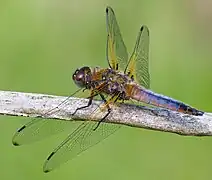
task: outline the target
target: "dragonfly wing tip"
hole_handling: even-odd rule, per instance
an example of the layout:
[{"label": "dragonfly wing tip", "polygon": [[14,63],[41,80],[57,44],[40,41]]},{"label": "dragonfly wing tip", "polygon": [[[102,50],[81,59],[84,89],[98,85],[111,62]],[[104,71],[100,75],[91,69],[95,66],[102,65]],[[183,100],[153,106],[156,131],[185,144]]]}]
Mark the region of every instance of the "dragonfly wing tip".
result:
[{"label": "dragonfly wing tip", "polygon": [[43,168],[43,172],[46,173],[50,172],[52,169],[53,168],[49,167],[49,161],[55,153],[54,150],[47,158],[45,163],[44,164]]}]

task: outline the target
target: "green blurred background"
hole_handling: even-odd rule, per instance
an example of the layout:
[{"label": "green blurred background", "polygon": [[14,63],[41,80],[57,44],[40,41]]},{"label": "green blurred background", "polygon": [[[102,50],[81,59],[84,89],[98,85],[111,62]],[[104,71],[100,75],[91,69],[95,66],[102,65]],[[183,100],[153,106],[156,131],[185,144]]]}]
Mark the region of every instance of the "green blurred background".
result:
[{"label": "green blurred background", "polygon": [[[71,78],[73,71],[78,67],[85,65],[107,67],[105,52],[106,42],[105,9],[108,4],[115,10],[122,34],[129,52],[132,51],[140,25],[145,24],[150,28],[150,59],[151,89],[155,91],[175,98],[207,112],[212,111],[212,78],[212,35],[212,2],[205,0],[163,0],[159,1],[147,0],[125,0],[109,1],[91,0],[87,1],[67,0],[0,0],[0,90],[6,90],[42,93],[67,96],[76,90]],[[64,179],[116,179],[151,179],[157,179],[161,180],[170,179],[175,180],[179,179],[186,180],[212,179],[212,137],[185,137],[173,134],[124,127],[105,141],[84,153],[51,173],[46,174],[42,173],[42,165],[47,156],[52,150],[65,136],[58,136],[30,145],[19,147],[14,147],[11,142],[12,137],[17,128],[31,119],[25,118],[0,116],[0,139],[1,143],[0,152],[0,179],[9,180],[22,180],[45,179],[49,180]]]}]

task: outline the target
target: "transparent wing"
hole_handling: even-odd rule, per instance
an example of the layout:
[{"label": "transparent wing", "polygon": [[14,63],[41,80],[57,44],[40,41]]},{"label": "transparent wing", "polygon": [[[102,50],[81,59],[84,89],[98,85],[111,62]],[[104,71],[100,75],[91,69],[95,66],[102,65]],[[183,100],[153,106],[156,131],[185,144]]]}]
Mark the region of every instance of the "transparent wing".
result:
[{"label": "transparent wing", "polygon": [[139,32],[134,49],[124,73],[129,74],[129,76],[133,76],[138,83],[142,86],[148,89],[150,88],[150,84],[149,65],[149,31],[147,27],[146,26],[142,26]]},{"label": "transparent wing", "polygon": [[17,131],[13,137],[12,141],[13,145],[18,146],[35,142],[46,138],[52,135],[62,132],[67,128],[70,130],[75,127],[76,122],[68,122],[56,120],[44,119],[33,119],[33,120],[26,124]]},{"label": "transparent wing", "polygon": [[[31,143],[45,138],[50,136],[61,132],[65,130],[64,129],[68,128],[70,130],[76,126],[74,125],[78,124],[74,121],[70,122],[68,122],[57,120],[46,119],[40,118],[34,118],[34,119],[23,126],[19,129],[17,131],[14,135],[12,141],[13,144],[17,146],[19,145]],[[68,97],[54,108],[45,113],[43,116],[50,114],[55,114],[59,112],[61,107],[63,107],[67,105],[68,101],[71,96],[76,95],[80,92],[81,92],[81,89],[80,89],[70,96]]]},{"label": "transparent wing", "polygon": [[106,23],[108,36],[107,37],[107,47],[106,52],[107,58],[110,68],[112,68],[118,70],[120,66],[120,69],[124,70],[127,64],[128,59],[128,55],[126,47],[122,38],[120,30],[116,19],[115,14],[112,8],[111,7],[107,7],[106,10]]},{"label": "transparent wing", "polygon": [[84,122],[59,145],[49,156],[45,162],[43,168],[44,172],[48,172],[59,166],[60,164],[64,163],[89,148],[93,146],[101,141],[106,138],[120,128],[120,126],[119,125],[111,124],[103,122],[99,125],[97,129],[95,129],[97,125],[97,123],[95,122],[88,121]]}]

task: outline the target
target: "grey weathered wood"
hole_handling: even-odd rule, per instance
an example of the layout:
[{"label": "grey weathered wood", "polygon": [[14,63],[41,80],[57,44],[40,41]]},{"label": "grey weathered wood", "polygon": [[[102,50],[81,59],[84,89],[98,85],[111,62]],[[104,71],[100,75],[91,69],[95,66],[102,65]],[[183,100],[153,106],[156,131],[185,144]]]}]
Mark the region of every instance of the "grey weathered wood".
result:
[{"label": "grey weathered wood", "polygon": [[[194,116],[159,108],[152,108],[143,106],[139,106],[126,104],[121,104],[117,106],[114,105],[113,110],[110,116],[108,116],[107,121],[109,123],[119,123],[124,125],[157,130],[181,134],[181,135],[202,136],[208,136],[212,135],[212,113],[206,113],[202,116]],[[98,114],[93,113],[100,103],[99,101],[95,101],[90,107],[84,110],[78,111],[76,115],[74,116],[71,115],[77,107],[80,107],[87,104],[88,100],[87,99],[83,99],[71,97],[66,101],[65,105],[59,107],[59,111],[56,109],[50,113],[46,113],[51,109],[56,107],[63,101],[68,97],[48,95],[44,94],[26,93],[6,91],[0,91],[0,115],[22,116],[31,117],[56,118],[54,119],[73,121],[74,119],[87,120],[97,121],[102,117],[102,113]]]}]

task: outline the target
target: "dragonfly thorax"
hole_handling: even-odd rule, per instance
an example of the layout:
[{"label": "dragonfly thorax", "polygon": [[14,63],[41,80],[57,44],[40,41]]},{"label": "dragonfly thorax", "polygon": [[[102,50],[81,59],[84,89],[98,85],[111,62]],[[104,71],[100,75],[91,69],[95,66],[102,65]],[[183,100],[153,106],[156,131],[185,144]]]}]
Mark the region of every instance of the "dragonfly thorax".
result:
[{"label": "dragonfly thorax", "polygon": [[100,82],[106,84],[102,90],[105,93],[111,95],[117,94],[121,94],[123,95],[119,98],[125,99],[126,92],[126,88],[125,86],[133,81],[128,75],[110,68],[106,68],[108,69],[100,69],[101,74],[102,74]]}]

